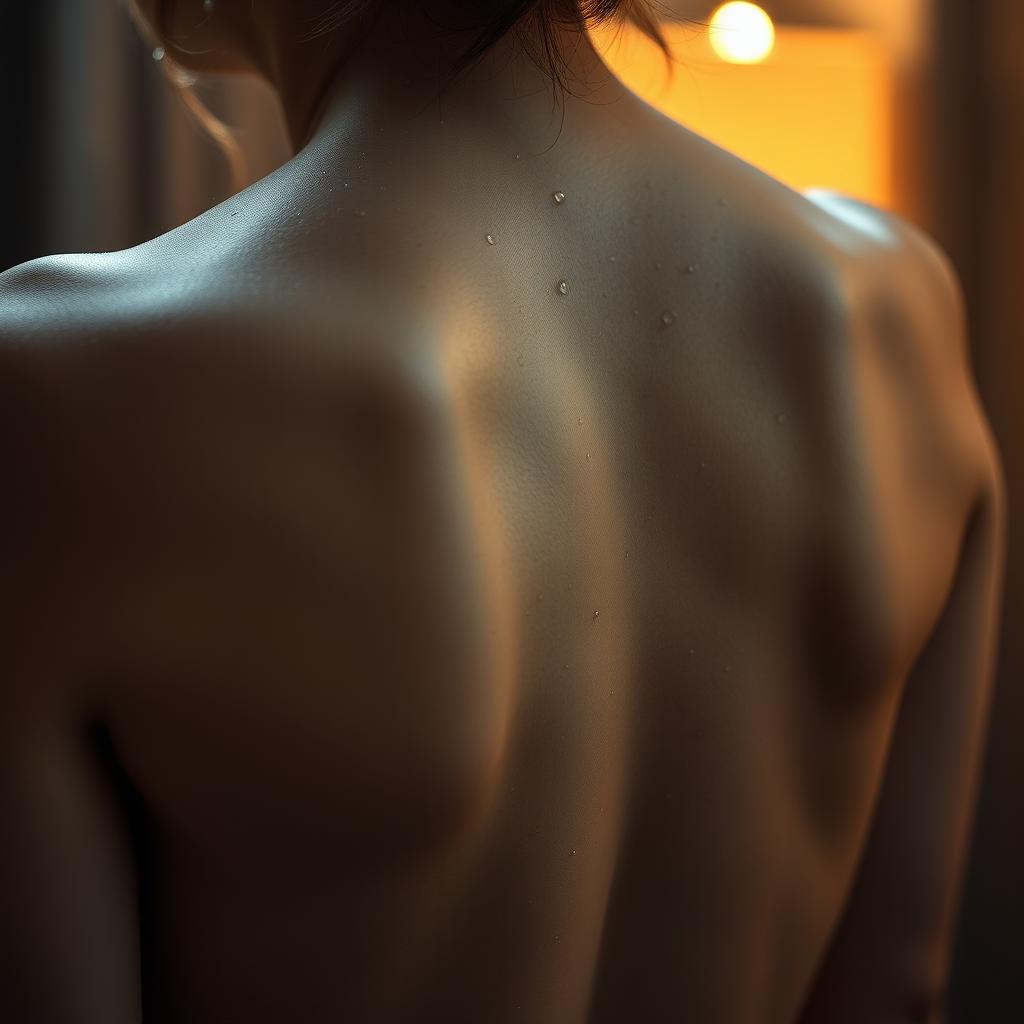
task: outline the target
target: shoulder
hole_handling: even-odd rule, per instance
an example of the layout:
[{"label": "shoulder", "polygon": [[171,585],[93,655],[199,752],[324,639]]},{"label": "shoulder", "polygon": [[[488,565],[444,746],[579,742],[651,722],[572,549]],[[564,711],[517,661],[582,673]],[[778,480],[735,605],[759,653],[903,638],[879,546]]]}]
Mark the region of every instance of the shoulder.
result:
[{"label": "shoulder", "polygon": [[833,253],[844,277],[855,287],[850,298],[870,304],[888,303],[889,312],[903,320],[909,333],[921,343],[924,357],[964,359],[969,349],[963,289],[951,259],[933,237],[907,219],[894,212],[840,193],[817,189],[804,193],[811,206],[822,215],[813,218],[813,227],[822,245]]},{"label": "shoulder", "polygon": [[24,426],[24,417],[34,412],[34,419],[41,419],[55,412],[51,403],[60,387],[60,375],[57,368],[63,356],[75,348],[74,339],[87,339],[98,317],[86,298],[91,271],[75,257],[47,257],[16,266],[0,274],[0,398],[3,410],[5,441],[10,442],[16,420]]},{"label": "shoulder", "polygon": [[879,358],[889,355],[891,368],[921,378],[926,377],[951,389],[951,408],[960,407],[971,385],[970,344],[963,289],[953,263],[936,240],[921,228],[896,213],[844,195],[819,190],[808,194],[811,203],[825,215],[814,222],[823,246],[830,250],[849,303],[850,323],[866,352],[873,349]]},{"label": "shoulder", "polygon": [[82,432],[81,403],[89,388],[81,371],[83,358],[102,318],[89,294],[96,275],[92,257],[58,256],[34,260],[0,273],[0,464],[6,499],[0,506],[3,555],[25,570],[26,579],[42,569],[42,552],[63,548],[72,530],[74,517],[66,514]]},{"label": "shoulder", "polygon": [[984,506],[1005,519],[1006,483],[1001,452],[974,376],[969,319],[962,283],[950,257],[930,234],[900,215],[836,193],[815,192],[807,197],[826,217],[815,221],[821,244],[830,251],[847,309],[848,360],[855,371],[852,397],[860,422],[879,438],[878,458],[884,457],[901,475],[900,487],[915,498],[917,508],[937,522],[945,518],[950,535],[959,541],[972,515]]},{"label": "shoulder", "polygon": [[[96,459],[111,460],[127,446],[178,444],[180,437],[247,432],[320,430],[357,438],[405,423],[416,434],[438,409],[437,391],[445,385],[428,356],[431,341],[417,336],[402,317],[369,316],[357,282],[319,281],[310,273],[299,284],[274,278],[252,287],[234,265],[169,270],[161,249],[116,253],[46,257],[0,274],[0,390],[9,414],[16,409],[75,438],[74,448],[83,458],[97,448]],[[6,429],[10,443],[16,443],[17,428]]]}]

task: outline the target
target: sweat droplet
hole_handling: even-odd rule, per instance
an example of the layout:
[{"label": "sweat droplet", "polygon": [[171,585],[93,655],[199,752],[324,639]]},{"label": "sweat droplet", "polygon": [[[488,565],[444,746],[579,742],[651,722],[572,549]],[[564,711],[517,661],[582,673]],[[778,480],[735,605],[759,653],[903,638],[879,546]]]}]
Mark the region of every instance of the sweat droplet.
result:
[{"label": "sweat droplet", "polygon": [[562,295],[567,295],[569,291],[569,286],[567,281],[563,279],[558,282],[557,287],[558,292]]},{"label": "sweat droplet", "polygon": [[488,233],[485,237],[486,240],[489,245],[495,245],[495,238],[493,234]]},{"label": "sweat droplet", "polygon": [[693,274],[696,270],[696,265],[691,264],[686,267],[686,272],[689,274]]},{"label": "sweat droplet", "polygon": [[664,326],[670,326],[676,321],[676,315],[673,311],[667,310],[661,315],[661,321]]},{"label": "sweat droplet", "polygon": [[555,191],[552,195],[553,200],[557,204],[561,204],[565,201],[566,197],[565,193],[561,191]]}]

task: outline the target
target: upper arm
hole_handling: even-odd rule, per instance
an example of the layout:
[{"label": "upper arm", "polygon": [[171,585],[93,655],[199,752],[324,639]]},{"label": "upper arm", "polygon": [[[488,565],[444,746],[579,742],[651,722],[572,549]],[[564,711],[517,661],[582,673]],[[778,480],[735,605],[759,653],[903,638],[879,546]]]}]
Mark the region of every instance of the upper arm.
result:
[{"label": "upper arm", "polygon": [[45,402],[40,400],[27,360],[28,344],[6,313],[6,296],[0,296],[0,471],[3,475],[0,531],[0,801],[0,1020],[44,1024],[126,1024],[140,1020],[134,875],[130,849],[114,795],[68,681],[73,673],[69,624],[61,591],[74,585],[73,575],[62,572],[49,544],[61,516],[74,516],[74,508],[55,509],[61,498],[61,467]]},{"label": "upper arm", "polygon": [[955,575],[939,618],[905,681],[874,816],[848,901],[805,1006],[801,1024],[878,1024],[940,1021],[961,883],[968,849],[995,672],[1005,568],[1007,517],[1006,485],[998,448],[970,375],[959,282],[942,252],[921,233],[908,244],[918,249],[910,280],[927,302],[918,323],[934,334],[916,339],[930,350],[922,358],[946,361],[953,385],[945,395],[953,407],[946,410],[971,457],[970,493],[965,495],[965,516]]}]

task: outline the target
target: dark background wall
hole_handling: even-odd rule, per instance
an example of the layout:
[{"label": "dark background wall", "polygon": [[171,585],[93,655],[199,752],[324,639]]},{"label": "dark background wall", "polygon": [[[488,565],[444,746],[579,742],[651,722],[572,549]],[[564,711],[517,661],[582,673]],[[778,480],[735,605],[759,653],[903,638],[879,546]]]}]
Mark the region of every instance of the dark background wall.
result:
[{"label": "dark background wall", "polygon": [[1024,973],[1024,688],[1021,684],[1024,657],[1024,317],[1024,3],[1001,0],[945,0],[938,11],[933,109],[937,125],[935,164],[938,174],[932,226],[959,268],[968,299],[976,380],[1003,452],[1011,506],[1009,556],[1000,661],[987,756],[964,899],[950,995],[951,1024],[1024,1021],[1021,985]]},{"label": "dark background wall", "polygon": [[[1024,691],[1024,542],[1019,543],[1024,517],[1024,116],[1024,3],[1013,0],[933,0],[927,18],[929,60],[924,74],[913,85],[912,122],[902,113],[904,211],[943,244],[961,273],[968,301],[975,377],[1004,455],[1011,505],[1010,548],[1003,630],[993,717],[952,974],[949,1024],[1016,1024],[1024,1019],[1020,980],[1024,977]],[[0,161],[0,270],[47,253],[122,249],[168,230],[229,195],[229,178],[222,156],[182,109],[115,0],[39,0],[5,7],[0,52],[4,151]],[[287,158],[279,123],[265,93],[253,83],[222,82],[207,89],[218,109],[241,133],[256,178]],[[881,11],[877,0],[762,0],[773,13],[788,5],[805,21],[842,19],[865,3]],[[929,0],[906,0],[918,9]]]},{"label": "dark background wall", "polygon": [[40,240],[36,228],[45,199],[37,184],[43,165],[42,137],[44,126],[40,119],[44,111],[41,98],[46,71],[42,51],[43,42],[44,4],[25,4],[14,5],[4,13],[4,30],[0,38],[0,96],[4,96],[2,131],[7,142],[5,155],[0,161],[0,186],[5,208],[0,223],[0,270],[38,254]]}]

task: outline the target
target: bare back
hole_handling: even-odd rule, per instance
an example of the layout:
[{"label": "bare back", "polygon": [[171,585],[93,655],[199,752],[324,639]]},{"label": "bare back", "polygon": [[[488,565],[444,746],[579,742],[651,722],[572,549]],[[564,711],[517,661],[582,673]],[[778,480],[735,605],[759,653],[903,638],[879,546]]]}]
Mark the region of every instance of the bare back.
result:
[{"label": "bare back", "polygon": [[[617,141],[573,159],[539,158],[507,190],[399,216],[359,174],[304,203],[301,165],[168,237],[107,264],[103,285],[117,314],[101,344],[55,343],[24,370],[76,433],[82,508],[69,558],[89,598],[62,653],[67,707],[97,725],[106,799],[96,832],[139,863],[146,1000],[154,1020],[602,1022],[679,1020],[768,1024],[796,1021],[840,922],[864,851],[907,678],[946,605],[981,472],[984,428],[958,375],[954,336],[922,340],[912,260],[893,223],[877,214],[875,237],[687,133],[652,120],[639,162]],[[68,269],[68,286],[87,309],[97,286]],[[921,361],[929,341],[950,351]]]}]

